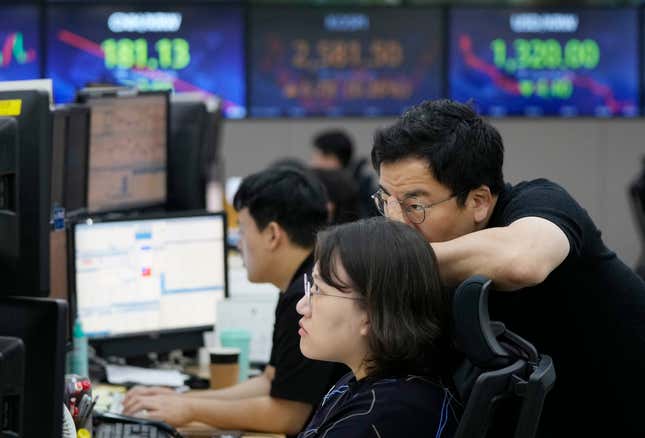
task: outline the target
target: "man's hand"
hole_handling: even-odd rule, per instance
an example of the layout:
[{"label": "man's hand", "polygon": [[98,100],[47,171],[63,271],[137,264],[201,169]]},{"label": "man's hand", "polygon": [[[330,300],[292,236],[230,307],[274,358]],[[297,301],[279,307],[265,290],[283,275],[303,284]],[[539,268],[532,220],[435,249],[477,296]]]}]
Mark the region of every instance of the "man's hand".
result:
[{"label": "man's hand", "polygon": [[175,427],[186,424],[193,420],[193,415],[191,407],[193,400],[187,397],[172,395],[135,395],[130,397],[130,401],[127,408],[124,403],[124,415],[137,415],[142,416],[141,413],[145,412],[145,418],[148,418],[161,420]]},{"label": "man's hand", "polygon": [[385,205],[385,216],[390,219],[396,221],[403,222],[401,223],[406,223],[406,220],[400,204],[398,200],[393,196],[389,196]]},{"label": "man's hand", "polygon": [[127,392],[123,400],[123,412],[127,414],[131,412],[137,412],[137,410],[132,410],[131,407],[135,401],[139,398],[144,396],[165,395],[169,396],[172,395],[178,395],[178,393],[172,389],[165,387],[155,387],[135,386]]}]

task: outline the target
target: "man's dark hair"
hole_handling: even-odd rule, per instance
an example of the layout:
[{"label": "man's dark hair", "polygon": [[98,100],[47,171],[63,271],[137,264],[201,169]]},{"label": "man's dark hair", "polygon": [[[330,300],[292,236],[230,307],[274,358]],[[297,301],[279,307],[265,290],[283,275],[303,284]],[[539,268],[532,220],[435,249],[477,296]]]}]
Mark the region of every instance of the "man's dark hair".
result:
[{"label": "man's dark hair", "polygon": [[244,178],[233,200],[233,206],[238,211],[247,207],[259,230],[263,230],[270,222],[275,221],[285,230],[291,242],[305,248],[314,247],[316,233],[327,223],[327,211],[326,207],[327,197],[324,188],[318,180],[312,175],[292,167],[282,166],[272,167]]},{"label": "man's dark hair", "polygon": [[351,138],[343,130],[329,130],[320,133],[314,138],[313,145],[325,155],[334,155],[340,162],[343,168],[346,168],[352,159],[353,151],[353,144]]},{"label": "man's dark hair", "polygon": [[[431,247],[419,232],[405,224],[378,217],[341,225],[319,233],[316,246],[315,256],[321,278],[327,283],[345,293],[349,293],[351,289],[366,299],[358,304],[366,307],[370,324],[368,339],[370,354],[367,360],[367,371],[370,376],[384,377],[403,376],[410,374],[427,376],[438,379],[446,378],[452,373],[456,357],[451,339],[451,294],[441,283],[436,257]],[[342,281],[339,276],[339,264],[344,268],[349,282]]]},{"label": "man's dark hair", "polygon": [[441,100],[425,101],[408,109],[392,126],[376,131],[371,156],[373,166],[378,173],[381,163],[391,163],[407,158],[420,158],[427,161],[433,177],[440,183],[450,188],[457,197],[458,204],[463,206],[470,190],[486,184],[494,195],[500,193],[504,187],[503,166],[504,146],[499,132],[491,125],[480,117],[469,105],[449,100]]}]

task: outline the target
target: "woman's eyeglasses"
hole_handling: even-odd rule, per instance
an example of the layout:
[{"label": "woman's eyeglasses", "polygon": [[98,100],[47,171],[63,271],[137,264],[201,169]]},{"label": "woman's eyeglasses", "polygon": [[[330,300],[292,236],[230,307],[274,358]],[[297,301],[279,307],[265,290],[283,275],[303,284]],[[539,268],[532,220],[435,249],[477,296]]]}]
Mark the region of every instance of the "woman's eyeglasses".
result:
[{"label": "woman's eyeglasses", "polygon": [[305,273],[304,278],[304,282],[305,296],[307,304],[311,309],[312,295],[320,295],[353,300],[364,300],[364,297],[356,297],[344,296],[340,295],[328,294],[321,292],[318,286],[314,287],[313,282],[310,281],[310,277]]}]

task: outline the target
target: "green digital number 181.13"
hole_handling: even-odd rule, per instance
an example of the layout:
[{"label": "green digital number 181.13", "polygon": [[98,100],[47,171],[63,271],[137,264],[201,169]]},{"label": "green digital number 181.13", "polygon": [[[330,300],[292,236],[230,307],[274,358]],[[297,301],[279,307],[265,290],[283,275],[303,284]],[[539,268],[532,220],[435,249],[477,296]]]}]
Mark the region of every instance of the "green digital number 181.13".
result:
[{"label": "green digital number 181.13", "polygon": [[165,69],[180,70],[188,66],[190,62],[190,47],[188,42],[182,38],[176,38],[172,39],[166,38],[161,39],[155,42],[154,46],[157,56],[149,56],[148,40],[141,38],[133,40],[128,38],[117,39],[106,39],[101,45],[105,56],[105,65],[107,69],[120,68],[127,69],[134,68]]}]

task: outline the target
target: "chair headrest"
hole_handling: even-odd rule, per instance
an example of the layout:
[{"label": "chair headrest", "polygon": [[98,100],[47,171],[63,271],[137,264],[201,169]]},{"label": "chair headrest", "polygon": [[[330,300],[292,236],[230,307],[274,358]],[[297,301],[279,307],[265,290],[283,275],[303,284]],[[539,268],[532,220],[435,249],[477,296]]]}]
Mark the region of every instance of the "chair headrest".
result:
[{"label": "chair headrest", "polygon": [[488,278],[477,275],[467,279],[456,289],[453,301],[453,316],[455,327],[455,335],[458,348],[463,352],[473,365],[483,369],[492,369],[502,367],[511,362],[513,358],[502,345],[496,340],[505,330],[504,325],[498,322],[491,322],[488,309],[488,294],[492,282]]}]

